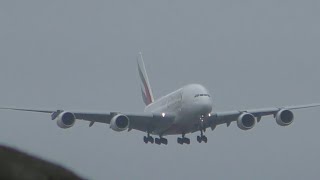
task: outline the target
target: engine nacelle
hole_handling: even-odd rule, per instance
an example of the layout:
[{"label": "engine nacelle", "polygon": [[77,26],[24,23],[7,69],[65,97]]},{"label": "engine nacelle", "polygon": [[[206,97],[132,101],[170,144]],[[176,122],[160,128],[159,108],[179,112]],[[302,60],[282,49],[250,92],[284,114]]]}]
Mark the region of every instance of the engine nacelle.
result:
[{"label": "engine nacelle", "polygon": [[120,114],[115,115],[111,120],[110,123],[110,128],[113,130],[118,132],[126,130],[129,128],[129,118],[127,116]]},{"label": "engine nacelle", "polygon": [[277,124],[281,126],[286,126],[290,125],[293,121],[294,120],[294,116],[292,112],[292,111],[284,109],[279,111],[278,111],[275,117],[276,119]]},{"label": "engine nacelle", "polygon": [[59,127],[64,129],[72,127],[75,123],[76,119],[75,115],[73,113],[67,112],[63,112],[61,113],[60,113],[56,119],[57,119],[57,124]]},{"label": "engine nacelle", "polygon": [[237,124],[239,128],[243,130],[247,130],[251,129],[255,126],[256,122],[256,120],[254,116],[252,114],[248,113],[244,113],[242,114],[238,117]]}]

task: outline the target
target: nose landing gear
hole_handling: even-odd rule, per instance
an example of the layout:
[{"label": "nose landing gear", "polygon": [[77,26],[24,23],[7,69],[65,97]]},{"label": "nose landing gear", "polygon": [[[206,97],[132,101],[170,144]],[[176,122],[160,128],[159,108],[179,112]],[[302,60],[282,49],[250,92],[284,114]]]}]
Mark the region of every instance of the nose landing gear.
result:
[{"label": "nose landing gear", "polygon": [[207,137],[203,134],[206,130],[206,128],[204,122],[204,117],[203,114],[200,118],[200,123],[199,128],[201,133],[200,136],[197,136],[197,141],[200,143],[204,142],[205,143],[209,142],[208,141]]}]

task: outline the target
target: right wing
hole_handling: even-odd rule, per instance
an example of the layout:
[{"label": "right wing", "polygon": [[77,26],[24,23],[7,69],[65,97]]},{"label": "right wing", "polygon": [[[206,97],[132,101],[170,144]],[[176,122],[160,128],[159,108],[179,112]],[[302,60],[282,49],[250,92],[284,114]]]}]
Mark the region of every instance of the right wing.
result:
[{"label": "right wing", "polygon": [[[77,120],[82,120],[89,121],[90,123],[90,127],[96,122],[101,123],[110,124],[111,119],[116,115],[120,114],[124,115],[128,117],[130,122],[129,130],[133,129],[145,132],[152,132],[159,133],[162,131],[164,131],[171,126],[174,121],[175,117],[176,116],[167,114],[164,117],[162,114],[150,113],[142,113],[138,114],[130,113],[117,113],[113,112],[107,113],[101,113],[79,112],[69,112],[74,115]],[[58,110],[56,111],[48,110],[28,109],[10,108],[0,108],[0,109],[7,110],[22,111],[40,113],[44,113],[51,114],[51,116],[52,120],[56,119],[60,114],[68,111]]]},{"label": "right wing", "polygon": [[212,129],[216,127],[217,125],[226,124],[228,127],[231,123],[232,122],[237,121],[240,115],[244,114],[242,113],[247,113],[251,114],[256,118],[258,122],[260,121],[262,117],[270,115],[276,116],[276,114],[282,110],[294,110],[308,108],[315,107],[319,107],[320,105],[320,104],[310,104],[306,105],[291,106],[279,107],[275,107],[258,109],[254,109],[235,111],[230,111],[214,113],[212,115],[208,120],[208,124],[206,124],[206,127],[211,127]]}]

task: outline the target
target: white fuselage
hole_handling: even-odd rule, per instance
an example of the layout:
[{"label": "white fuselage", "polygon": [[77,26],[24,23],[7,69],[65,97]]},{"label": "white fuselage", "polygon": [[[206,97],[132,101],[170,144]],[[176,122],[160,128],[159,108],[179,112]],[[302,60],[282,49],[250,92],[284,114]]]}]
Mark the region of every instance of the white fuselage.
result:
[{"label": "white fuselage", "polygon": [[172,114],[176,117],[173,124],[169,128],[156,130],[152,134],[170,135],[168,134],[185,134],[193,132],[199,129],[201,123],[201,119],[205,117],[209,116],[212,111],[212,107],[213,103],[212,98],[208,92],[206,88],[201,85],[196,84],[192,84],[186,86],[163,97],[157,100],[145,108],[145,112],[160,113],[164,115],[167,114]]}]

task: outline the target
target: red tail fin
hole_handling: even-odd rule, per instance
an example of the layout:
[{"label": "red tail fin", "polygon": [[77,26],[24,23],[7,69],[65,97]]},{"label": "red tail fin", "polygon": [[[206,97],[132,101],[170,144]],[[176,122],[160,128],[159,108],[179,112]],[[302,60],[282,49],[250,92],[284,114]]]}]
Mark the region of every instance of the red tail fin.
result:
[{"label": "red tail fin", "polygon": [[137,59],[139,75],[140,76],[141,84],[142,97],[145,104],[148,105],[155,101],[154,100],[154,99],[152,91],[147,74],[144,63],[142,55],[142,53],[139,53],[138,59]]}]

